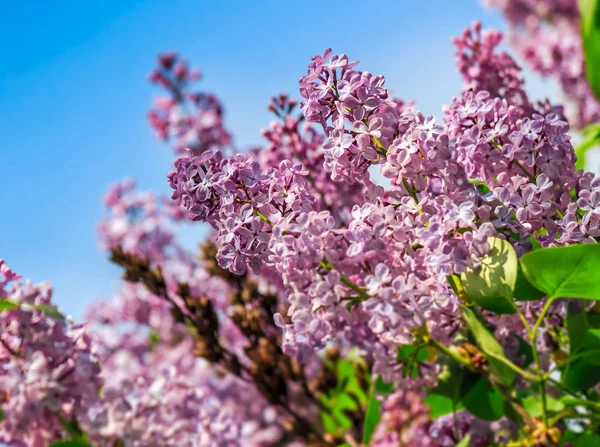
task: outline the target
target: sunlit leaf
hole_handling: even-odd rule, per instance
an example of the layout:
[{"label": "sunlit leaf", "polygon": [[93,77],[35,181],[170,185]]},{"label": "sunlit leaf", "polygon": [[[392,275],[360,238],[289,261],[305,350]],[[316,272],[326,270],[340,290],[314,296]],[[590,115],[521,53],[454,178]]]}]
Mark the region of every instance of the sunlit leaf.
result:
[{"label": "sunlit leaf", "polygon": [[510,314],[516,311],[513,301],[513,293],[517,279],[518,259],[512,246],[508,241],[498,238],[489,238],[490,250],[488,254],[481,259],[481,265],[476,269],[469,269],[461,275],[461,282],[468,297],[479,306],[496,313]]},{"label": "sunlit leaf", "polygon": [[12,301],[6,299],[2,299],[1,301],[0,299],[0,312],[9,310],[20,307],[19,306],[19,304]]},{"label": "sunlit leaf", "polygon": [[60,320],[65,320],[65,317],[55,308],[51,306],[42,304],[38,304],[34,306],[37,310],[38,310],[53,318]]},{"label": "sunlit leaf", "polygon": [[598,274],[600,270],[600,244],[577,244],[572,246],[544,248],[527,253],[520,259],[524,275],[531,284],[550,297],[563,297],[600,300],[600,278]]},{"label": "sunlit leaf", "polygon": [[434,419],[446,415],[464,408],[460,401],[457,405],[452,398],[438,394],[433,393],[423,398],[423,403],[429,406],[431,413],[431,418]]},{"label": "sunlit leaf", "polygon": [[[531,394],[520,399],[521,404],[525,409],[528,413],[534,417],[538,418],[542,416],[542,404],[540,396],[536,394],[535,395]],[[557,412],[562,411],[565,407],[563,403],[549,395],[546,395],[546,409],[550,412]]]},{"label": "sunlit leaf", "polygon": [[471,439],[471,436],[472,435],[468,434],[466,436],[459,441],[456,445],[456,447],[469,447]]}]

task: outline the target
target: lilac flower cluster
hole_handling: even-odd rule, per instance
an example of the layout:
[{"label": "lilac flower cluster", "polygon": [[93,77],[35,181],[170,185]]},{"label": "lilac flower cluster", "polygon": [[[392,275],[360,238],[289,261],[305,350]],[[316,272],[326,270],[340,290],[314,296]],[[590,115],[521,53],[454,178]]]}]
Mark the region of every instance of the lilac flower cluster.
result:
[{"label": "lilac flower cluster", "polygon": [[342,179],[350,183],[360,180],[369,183],[368,167],[381,162],[389,145],[396,135],[396,123],[400,114],[405,108],[405,102],[393,100],[385,86],[385,77],[354,70],[358,62],[351,62],[346,55],[332,55],[332,50],[328,49],[321,55],[314,56],[309,65],[307,74],[300,79],[300,93],[305,100],[301,104],[307,121],[321,124],[325,132],[326,140],[323,146],[325,153],[325,167],[331,174],[332,179]]},{"label": "lilac flower cluster", "polygon": [[[101,246],[124,271],[122,286],[114,298],[91,306],[83,326],[64,318],[52,303],[49,285],[24,282],[0,259],[0,408],[0,443],[21,446],[43,446],[78,435],[93,445],[105,447],[180,446],[358,446],[369,393],[379,400],[381,417],[370,446],[452,446],[468,435],[472,446],[506,443],[518,432],[516,424],[504,417],[494,422],[480,420],[464,411],[434,419],[424,397],[446,370],[434,360],[441,354],[496,386],[499,379],[488,354],[467,340],[460,275],[480,266],[493,238],[508,240],[520,256],[534,248],[595,241],[600,235],[600,179],[574,168],[576,159],[563,109],[548,102],[532,103],[526,93],[522,70],[511,56],[500,49],[503,34],[476,24],[454,40],[457,64],[465,88],[445,107],[440,121],[390,94],[382,76],[363,71],[345,55],[334,55],[330,49],[312,59],[300,83],[301,105],[284,94],[274,98],[268,108],[277,116],[262,133],[267,144],[246,154],[223,155],[232,138],[223,123],[223,107],[213,95],[192,93],[189,85],[200,77],[173,54],[162,55],[150,79],[166,89],[170,97],[159,99],[148,117],[159,138],[175,140],[175,170],[167,175],[173,201],[137,191],[132,180],[113,185],[105,199],[109,215],[97,226]],[[598,119],[582,69],[580,42],[572,34],[579,21],[575,0],[489,0],[507,13],[515,36],[534,37],[518,43],[528,62],[545,75],[557,75],[577,109],[576,126]],[[530,338],[539,374],[557,358],[553,327],[563,326],[570,303],[516,302],[517,314],[499,315],[483,310],[479,313],[522,378],[533,373],[524,362],[520,339]],[[174,236],[177,222],[190,220],[209,223],[213,230],[198,256],[181,246]],[[566,40],[535,45],[565,27]],[[534,423],[529,428],[542,428],[540,446],[553,437],[545,424]],[[345,386],[352,387],[347,409],[334,407],[345,400]],[[395,386],[389,394],[380,394],[381,381]],[[411,348],[410,362],[400,354]],[[376,168],[386,181],[377,183]],[[551,27],[540,20],[551,16]],[[536,316],[547,312],[541,325]]]},{"label": "lilac flower cluster", "polygon": [[306,123],[303,115],[296,117],[292,116],[297,104],[296,100],[291,100],[285,95],[281,95],[272,99],[269,109],[275,114],[278,119],[272,121],[267,129],[263,129],[261,133],[267,141],[267,146],[253,149],[253,155],[261,167],[266,168],[272,167],[276,169],[285,158],[295,163],[302,163],[307,171],[306,178],[309,184],[310,194],[315,195],[322,204],[323,209],[329,210],[337,221],[347,221],[351,218],[349,210],[355,205],[362,203],[362,186],[358,183],[350,184],[343,182],[332,182],[329,175],[322,167],[325,160],[326,149],[323,148],[324,139],[322,134],[311,125]]},{"label": "lilac flower cluster", "polygon": [[431,437],[429,430],[431,423],[429,407],[422,402],[420,396],[414,391],[405,391],[401,390],[390,395],[383,401],[383,416],[371,445],[375,447],[387,447],[397,445],[409,447],[426,447],[443,445]]},{"label": "lilac flower cluster", "polygon": [[169,185],[174,189],[173,198],[191,212],[193,219],[209,222],[218,232],[218,244],[220,248],[217,258],[221,266],[237,274],[245,273],[248,265],[256,271],[267,255],[266,249],[272,225],[295,218],[300,212],[311,210],[315,198],[307,193],[305,176],[308,172],[299,164],[294,165],[289,161],[283,160],[277,169],[272,168],[263,174],[257,162],[242,155],[224,159],[220,152],[206,152],[200,157],[179,158],[176,162],[176,171],[169,175]]},{"label": "lilac flower cluster", "polygon": [[134,180],[126,179],[112,186],[105,196],[104,202],[111,215],[98,224],[98,231],[101,247],[108,251],[118,246],[129,252],[134,252],[140,256],[156,260],[164,260],[166,255],[165,250],[173,241],[173,230],[169,228],[168,221],[159,206],[157,199],[151,193],[138,193],[135,189]]},{"label": "lilac flower cluster", "polygon": [[190,91],[190,85],[200,79],[200,73],[189,69],[186,62],[178,59],[177,55],[173,53],[168,53],[158,56],[158,65],[149,76],[150,82],[158,85],[165,89],[169,95],[156,98],[154,108],[148,113],[148,119],[158,138],[162,140],[175,140],[173,148],[177,154],[183,153],[187,149],[192,149],[198,155],[207,150],[228,146],[231,142],[231,134],[225,127],[223,121],[223,107],[218,99],[212,94]]},{"label": "lilac flower cluster", "polygon": [[0,371],[0,389],[3,417],[0,427],[0,440],[5,444],[17,446],[47,446],[53,441],[68,436],[66,422],[85,413],[86,408],[96,401],[102,382],[99,363],[86,328],[64,320],[51,302],[52,289],[45,283],[35,285],[28,282],[20,282],[18,276],[0,259],[0,297],[4,303],[11,303],[9,308],[0,313],[0,354],[2,367]]},{"label": "lilac flower cluster", "polygon": [[564,97],[565,113],[573,127],[580,128],[600,120],[600,103],[594,97],[585,75],[584,61],[579,22],[579,10],[576,0],[484,0],[484,4],[501,10],[508,20],[511,30],[510,41],[532,70],[557,81]]},{"label": "lilac flower cluster", "polygon": [[[307,75],[301,79],[302,108],[308,121],[321,123],[325,131],[323,168],[334,180],[363,181],[364,203],[354,205],[351,219],[340,223],[311,193],[307,178],[316,168],[295,167],[284,183],[278,179],[291,167],[284,162],[279,168],[263,167],[264,158],[255,161],[241,156],[225,158],[219,153],[177,160],[177,171],[168,176],[174,199],[201,220],[209,222],[219,231],[220,264],[235,273],[243,273],[249,265],[254,271],[279,277],[286,289],[289,323],[277,315],[277,323],[283,330],[284,351],[301,359],[339,337],[354,340],[353,333],[364,334],[356,343],[376,356],[375,371],[392,381],[396,373],[390,357],[399,345],[411,341],[413,329],[427,323],[431,332],[444,339],[448,336],[459,301],[445,278],[476,266],[488,249],[487,238],[496,235],[510,240],[521,254],[536,244],[546,246],[588,240],[597,229],[586,224],[597,222],[594,190],[596,182],[574,169],[575,156],[566,124],[551,104],[531,104],[525,94],[520,68],[505,52],[497,53],[502,34],[484,31],[479,24],[456,40],[458,61],[466,82],[466,90],[446,108],[443,124],[388,99],[384,77],[358,71],[345,55],[333,56],[330,50],[312,59]],[[392,188],[387,191],[369,181],[368,166],[379,163],[383,175],[391,180]],[[287,195],[286,205],[272,194],[283,185]],[[334,150],[330,144],[335,140],[341,143]]]},{"label": "lilac flower cluster", "polygon": [[508,103],[519,106],[527,106],[529,102],[524,87],[524,82],[520,68],[509,54],[497,50],[503,39],[503,34],[497,30],[482,30],[481,22],[474,22],[472,30],[468,28],[464,30],[462,35],[454,39],[454,44],[456,48],[456,63],[465,83],[465,89],[471,89],[475,91],[485,90],[493,97],[505,98]]},{"label": "lilac flower cluster", "polygon": [[245,445],[258,446],[274,442],[281,437],[282,429],[277,424],[277,414],[250,385],[232,376],[220,377],[204,359],[190,355],[195,349],[192,335],[187,328],[174,322],[168,302],[150,294],[145,287],[135,284],[125,284],[122,291],[114,300],[100,304],[89,312],[89,319],[95,326],[94,339],[98,356],[102,359],[104,384],[101,400],[88,409],[88,417],[83,425],[96,445],[159,446],[170,445],[193,446],[238,446],[243,439]]},{"label": "lilac flower cluster", "polygon": [[[148,265],[157,267],[162,285],[152,292],[152,284],[125,284],[120,294],[112,301],[99,303],[90,310],[88,318],[94,325],[97,351],[103,365],[102,374],[106,376],[102,400],[90,410],[84,427],[97,444],[121,442],[127,445],[165,445],[177,441],[178,445],[257,445],[273,445],[290,431],[287,412],[267,401],[248,376],[255,361],[254,354],[249,348],[249,341],[234,322],[241,309],[231,305],[231,297],[240,292],[238,279],[228,283],[226,278],[218,275],[208,261],[195,259],[172,238],[169,244],[157,246],[157,252],[132,249],[130,253],[148,259]],[[219,346],[200,346],[202,334],[190,329],[190,323],[175,317],[181,312],[189,317],[195,314],[186,297],[206,297],[219,314]],[[128,189],[126,194],[114,194],[122,188],[118,185],[109,196],[118,198],[107,202],[112,215],[109,221],[119,218],[119,212],[125,203],[136,202],[138,197],[148,197],[148,207],[156,211],[157,228],[168,224],[168,210],[157,206],[158,199]],[[201,352],[215,348],[225,349],[228,356],[236,356],[242,364],[234,363],[235,374],[208,363]],[[271,287],[265,278],[254,277],[261,289]],[[118,239],[112,246],[107,246],[114,254],[123,251]],[[111,226],[99,226],[102,240],[107,237],[101,233]],[[142,224],[145,218],[143,213],[138,213],[139,222],[134,224]],[[261,208],[272,217],[277,218],[269,208]],[[251,195],[261,190],[257,187],[248,189]],[[229,167],[224,167],[233,177],[234,173]],[[280,193],[273,191],[273,197],[279,197]],[[198,356],[189,356],[194,351]]]}]

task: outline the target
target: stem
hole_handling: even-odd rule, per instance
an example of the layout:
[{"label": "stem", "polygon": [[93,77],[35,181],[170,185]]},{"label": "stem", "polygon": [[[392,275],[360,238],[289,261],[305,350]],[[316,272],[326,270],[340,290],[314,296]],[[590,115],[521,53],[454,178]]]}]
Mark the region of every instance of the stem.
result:
[{"label": "stem", "polygon": [[61,425],[73,440],[85,439],[86,435],[81,429],[77,421],[74,417],[69,421],[59,412],[56,412],[55,415]]},{"label": "stem", "polygon": [[[340,274],[340,281],[354,291],[360,297],[362,301],[368,300],[370,297],[362,288],[355,284],[355,283],[345,276]],[[323,267],[328,271],[332,271],[333,268],[330,262],[326,260],[322,260],[319,264]]]},{"label": "stem", "polygon": [[342,436],[344,437],[344,441],[352,447],[359,447],[360,445],[352,436],[351,434],[347,433],[346,433]]},{"label": "stem", "polygon": [[511,394],[500,384],[490,378],[491,381],[500,394],[501,394],[512,407],[531,427],[535,427],[537,421],[518,403],[515,400]]},{"label": "stem", "polygon": [[474,368],[471,362],[467,359],[450,350],[450,349],[431,338],[428,343],[433,347],[439,351],[447,355],[468,369],[474,372]]},{"label": "stem", "polygon": [[537,334],[547,312],[554,301],[556,297],[550,297],[547,301],[538,317],[533,329],[530,333],[530,336],[532,344],[532,351],[537,370],[538,375],[540,379],[539,384],[541,398],[542,404],[541,408],[542,412],[542,417],[544,425],[547,429],[547,413],[546,390],[545,386],[546,378],[542,371],[542,368],[536,344],[537,344]]},{"label": "stem", "polygon": [[272,227],[274,226],[273,222],[268,218],[261,212],[255,208],[253,208],[255,214],[259,217],[266,223]]},{"label": "stem", "polygon": [[513,306],[520,318],[529,336],[531,337],[531,327],[528,322],[525,316],[516,304],[517,303],[512,302]]},{"label": "stem", "polygon": [[555,365],[551,370],[547,372],[544,376],[546,378],[548,377],[550,373],[556,370],[560,367],[562,367],[573,362],[574,361],[593,355],[599,356],[600,354],[600,350],[592,350],[584,352],[571,356],[566,360],[565,361]]},{"label": "stem", "polygon": [[[432,339],[430,339],[428,344],[449,356],[471,371],[477,372],[470,361],[460,356],[443,345]],[[519,414],[531,424],[535,422],[531,416],[525,411],[499,383],[494,383],[495,386],[502,395],[508,401],[518,414]],[[503,360],[499,357],[492,355],[496,359],[503,361],[508,366],[512,368],[517,372],[521,374],[525,377],[536,382],[540,379],[526,372],[506,359]]]},{"label": "stem", "polygon": [[506,358],[501,356],[497,356],[492,353],[486,353],[487,356],[492,358],[504,364],[522,376],[526,379],[534,383],[539,383],[541,380],[541,378],[530,373],[524,370]]},{"label": "stem", "polygon": [[592,401],[576,398],[571,398],[567,400],[566,399],[562,399],[563,404],[569,406],[587,406],[597,408],[595,409],[600,410],[600,403]]},{"label": "stem", "polygon": [[379,140],[379,139],[373,136],[372,137],[372,138],[376,144],[381,150],[383,155],[385,156],[387,155],[387,151],[380,141]]},{"label": "stem", "polygon": [[12,355],[19,358],[23,355],[19,352],[13,349],[4,339],[0,337],[0,342],[5,349]]},{"label": "stem", "polygon": [[402,183],[405,188],[406,188],[410,196],[414,199],[416,203],[418,203],[418,199],[417,198],[415,189],[410,186],[408,182],[404,177],[402,180]]},{"label": "stem", "polygon": [[[534,426],[536,420],[530,416],[525,409],[514,400],[509,392],[500,384],[495,381],[491,381],[496,388],[509,403],[520,416],[527,420],[530,425]],[[432,339],[430,339],[428,344],[449,356],[471,371],[477,372],[470,361],[460,356],[443,345]],[[507,359],[503,359],[494,355],[489,355],[492,357],[502,362],[526,378],[535,382],[539,381],[539,378],[528,373],[512,363]],[[493,380],[493,378],[488,375],[488,379]]]},{"label": "stem", "polygon": [[527,171],[526,168],[518,161],[519,160],[513,159],[513,163],[521,169],[529,178],[533,183],[535,180],[534,176]]}]

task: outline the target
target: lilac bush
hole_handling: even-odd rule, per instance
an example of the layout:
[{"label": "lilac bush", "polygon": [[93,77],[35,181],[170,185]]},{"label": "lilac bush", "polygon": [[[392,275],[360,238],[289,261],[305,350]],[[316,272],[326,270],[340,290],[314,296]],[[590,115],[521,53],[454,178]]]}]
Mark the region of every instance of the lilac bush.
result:
[{"label": "lilac bush", "polygon": [[[530,100],[519,62],[502,48],[503,34],[475,23],[454,39],[456,63],[464,88],[447,101],[440,118],[424,115],[413,102],[396,98],[388,90],[385,77],[364,71],[357,61],[328,49],[312,58],[299,82],[299,101],[281,93],[268,104],[275,118],[262,132],[264,145],[237,153],[224,122],[224,108],[216,96],[194,90],[200,75],[174,53],[160,55],[149,80],[165,90],[147,116],[158,138],[169,143],[176,158],[167,178],[172,197],[138,191],[132,179],[116,183],[105,196],[106,216],[98,225],[99,244],[124,275],[116,297],[92,304],[81,325],[64,317],[52,303],[50,285],[26,283],[0,259],[0,354],[3,366],[0,375],[0,443],[19,446],[411,446],[600,446],[600,311],[595,301],[600,300],[600,180],[579,167],[583,154],[600,136],[589,132],[583,149],[572,146],[572,130],[598,122],[595,80],[588,76],[595,59],[578,27],[589,22],[574,1],[490,0],[486,3],[501,9],[511,25],[509,40],[532,69],[558,80],[565,93],[565,104]],[[180,223],[209,223],[210,231],[197,253],[182,246],[176,236]]]}]

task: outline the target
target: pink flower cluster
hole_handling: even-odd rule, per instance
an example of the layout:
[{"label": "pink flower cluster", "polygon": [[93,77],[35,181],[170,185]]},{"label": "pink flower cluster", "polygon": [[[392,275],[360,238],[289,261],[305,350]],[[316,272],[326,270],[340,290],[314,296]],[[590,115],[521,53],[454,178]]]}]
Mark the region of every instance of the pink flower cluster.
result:
[{"label": "pink flower cluster", "polygon": [[134,180],[127,179],[112,186],[106,195],[104,202],[111,213],[110,218],[101,221],[98,226],[101,247],[107,251],[119,246],[127,252],[133,252],[143,257],[158,260],[164,260],[168,254],[166,250],[173,242],[173,230],[169,228],[169,221],[152,193],[136,193]]},{"label": "pink flower cluster", "polygon": [[[353,339],[352,333],[365,333],[360,345],[379,356],[378,365],[384,365],[400,343],[411,341],[411,329],[428,322],[432,331],[447,333],[448,315],[455,314],[458,301],[445,278],[475,266],[487,249],[487,236],[500,236],[512,241],[520,254],[530,249],[532,244],[552,245],[592,239],[598,228],[587,225],[596,209],[592,198],[595,181],[574,169],[575,158],[566,124],[549,104],[530,104],[524,91],[520,67],[505,53],[496,53],[501,36],[498,32],[483,32],[477,23],[473,32],[467,31],[456,41],[457,57],[467,85],[466,90],[446,108],[443,124],[388,99],[383,77],[360,71],[345,55],[333,56],[330,50],[312,59],[307,75],[301,79],[302,108],[308,121],[321,123],[325,131],[323,168],[331,174],[333,184],[362,182],[364,203],[355,203],[349,221],[340,222],[314,193],[308,177],[312,171],[284,159],[278,167],[241,155],[225,158],[218,152],[178,159],[169,178],[175,200],[199,220],[209,222],[218,231],[219,264],[235,273],[244,273],[249,266],[254,272],[279,277],[286,288],[291,323],[276,322],[283,328],[285,351],[301,359],[339,337]],[[379,165],[382,174],[393,183],[387,191],[369,181],[369,166]],[[574,189],[579,199],[573,200],[569,192]]]},{"label": "pink flower cluster", "polygon": [[533,71],[557,81],[564,97],[565,112],[572,127],[579,128],[600,121],[600,103],[594,96],[585,75],[584,61],[580,30],[580,19],[577,0],[483,0],[484,5],[500,9],[510,23],[510,42]]},{"label": "pink flower cluster", "polygon": [[173,53],[168,53],[158,56],[158,65],[149,76],[149,81],[167,90],[168,96],[162,96],[155,99],[155,105],[148,115],[148,119],[158,138],[162,140],[173,140],[173,148],[176,153],[180,154],[189,149],[198,154],[216,147],[227,147],[231,142],[231,135],[224,125],[223,120],[223,108],[219,100],[213,95],[190,90],[192,83],[200,79],[200,73],[189,69],[186,62],[178,59],[177,55]]},{"label": "pink flower cluster", "polygon": [[100,365],[92,344],[90,335],[84,326],[74,324],[64,319],[51,302],[52,290],[47,282],[38,285],[19,281],[19,277],[0,258],[0,298],[6,307],[0,314],[0,355],[2,367],[0,371],[0,392],[2,404],[3,419],[0,425],[0,441],[6,444],[17,446],[46,446],[52,441],[66,435],[65,422],[84,414],[86,409],[95,402],[103,382],[100,376]]},{"label": "pink flower cluster", "polygon": [[105,383],[99,404],[89,408],[89,422],[84,425],[95,445],[113,445],[116,441],[128,446],[161,446],[170,445],[193,446],[238,446],[243,438],[251,446],[260,446],[262,442],[277,440],[281,435],[281,429],[277,425],[277,414],[252,387],[232,375],[220,376],[206,361],[190,354],[194,351],[194,338],[186,327],[173,321],[168,302],[150,293],[144,286],[136,284],[124,284],[122,290],[112,301],[100,303],[90,310],[88,318],[95,324],[94,341],[103,366],[102,375]]},{"label": "pink flower cluster", "polygon": [[[168,178],[173,200],[137,191],[132,180],[113,185],[104,199],[109,213],[97,226],[101,246],[124,271],[124,281],[113,299],[94,303],[81,326],[63,317],[52,303],[50,286],[26,283],[0,260],[0,404],[4,415],[0,425],[0,442],[20,446],[42,446],[77,435],[96,446],[307,446],[358,445],[359,429],[325,433],[320,415],[329,415],[327,391],[344,387],[336,382],[336,361],[359,353],[370,374],[355,381],[370,384],[378,377],[396,388],[381,399],[381,419],[371,438],[373,446],[451,446],[470,433],[473,445],[505,442],[516,429],[506,418],[490,424],[465,413],[433,420],[422,390],[434,386],[441,367],[425,359],[408,375],[397,349],[416,341],[424,331],[439,344],[450,344],[461,327],[460,299],[448,280],[479,266],[493,236],[509,241],[520,255],[536,247],[596,241],[600,234],[600,180],[590,173],[576,170],[568,123],[562,108],[546,102],[532,103],[526,93],[521,67],[501,48],[502,34],[476,23],[455,39],[457,65],[465,88],[444,107],[441,120],[423,114],[411,104],[392,97],[382,76],[359,70],[357,63],[328,49],[313,58],[300,82],[301,104],[283,94],[273,98],[269,108],[277,117],[262,132],[266,144],[245,154],[226,155],[232,137],[224,127],[222,106],[215,96],[189,90],[199,76],[173,54],[163,54],[149,79],[169,92],[148,115],[159,139],[172,140],[178,157]],[[577,8],[569,1],[488,1],[502,8],[513,25],[515,35],[533,37],[518,44],[529,62],[542,73],[557,75],[576,107],[575,126],[598,119],[583,75],[580,42],[545,39],[564,25],[570,34],[578,23]],[[504,315],[487,321],[511,360],[519,362],[518,337],[527,337],[518,315]],[[176,237],[177,224],[184,220],[207,222],[213,230],[199,257],[179,244]],[[552,340],[549,326],[539,326],[541,364],[550,363]],[[521,319],[533,323],[541,303],[518,303]],[[554,319],[565,318],[565,303],[550,308]],[[345,410],[357,422],[365,419],[358,405]],[[557,18],[551,27],[541,22],[541,17]]]}]

